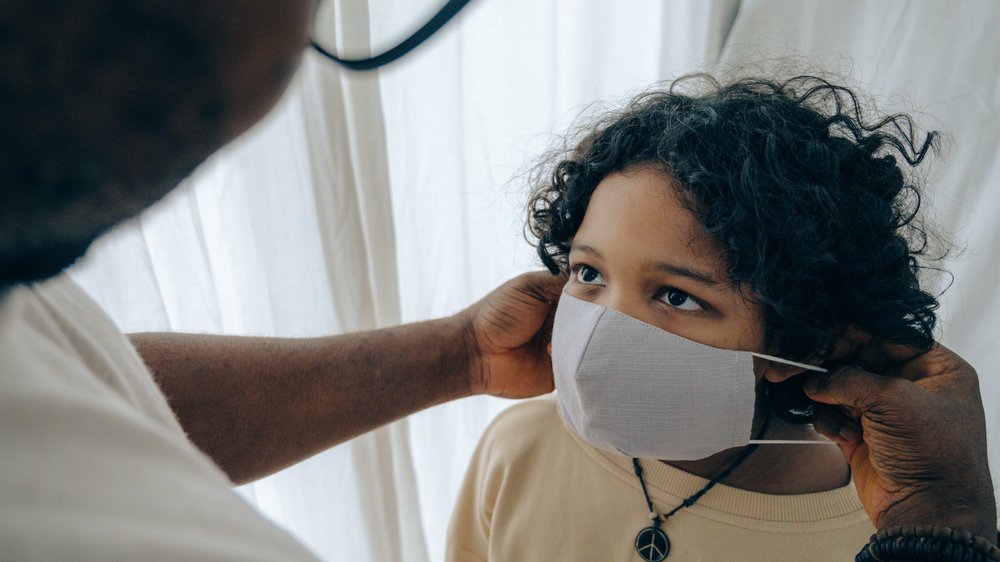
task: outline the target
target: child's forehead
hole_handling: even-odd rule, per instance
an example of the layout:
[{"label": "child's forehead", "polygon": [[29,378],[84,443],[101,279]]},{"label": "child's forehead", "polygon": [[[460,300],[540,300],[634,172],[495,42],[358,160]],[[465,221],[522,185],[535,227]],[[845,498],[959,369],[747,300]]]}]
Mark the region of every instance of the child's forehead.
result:
[{"label": "child's forehead", "polygon": [[603,253],[613,254],[622,260],[653,262],[668,259],[698,265],[700,270],[710,270],[714,277],[725,280],[727,268],[724,254],[718,244],[704,230],[696,216],[686,207],[678,194],[675,183],[666,172],[649,168],[639,168],[608,175],[598,184],[589,203],[582,223],[574,240],[574,244],[583,243]]}]

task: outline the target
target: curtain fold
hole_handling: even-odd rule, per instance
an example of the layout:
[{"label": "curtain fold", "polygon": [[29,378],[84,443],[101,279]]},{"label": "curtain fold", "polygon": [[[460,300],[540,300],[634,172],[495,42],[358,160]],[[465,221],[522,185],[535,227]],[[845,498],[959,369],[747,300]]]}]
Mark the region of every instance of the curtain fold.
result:
[{"label": "curtain fold", "polygon": [[[126,331],[167,330],[310,337],[453,314],[516,273],[539,266],[522,233],[531,166],[547,148],[560,145],[561,135],[581,111],[599,111],[599,100],[613,103],[680,73],[784,55],[802,55],[854,75],[866,89],[907,109],[913,100],[953,136],[952,148],[935,166],[933,199],[944,224],[970,246],[964,258],[951,264],[957,283],[944,300],[943,340],[980,367],[992,436],[1000,436],[998,350],[988,335],[1000,333],[1000,293],[996,292],[994,262],[1000,254],[1000,228],[989,212],[1000,204],[992,184],[1000,180],[1000,128],[998,124],[997,7],[988,1],[961,4],[734,0],[700,1],[624,0],[612,3],[565,0],[477,0],[437,36],[402,62],[372,74],[346,73],[310,52],[280,106],[251,132],[218,153],[163,202],[98,242],[73,275]],[[443,560],[445,532],[451,508],[474,445],[490,420],[511,402],[480,396],[431,409],[352,441],[241,490],[250,501],[327,560],[424,562]],[[319,40],[350,56],[381,49],[413,30],[440,6],[442,0],[325,1],[321,3],[316,29]]]},{"label": "curtain fold", "polygon": [[[400,323],[394,227],[378,76],[347,74],[308,52],[296,79],[276,109],[255,129],[215,155],[163,202],[99,242],[73,275],[127,331],[166,330],[303,337],[369,329]],[[361,561],[428,560],[405,419],[321,454],[280,473],[239,489],[243,495],[274,521],[290,530],[324,559]],[[319,39],[343,43],[368,42],[368,13],[364,5],[326,1],[317,17]]]}]

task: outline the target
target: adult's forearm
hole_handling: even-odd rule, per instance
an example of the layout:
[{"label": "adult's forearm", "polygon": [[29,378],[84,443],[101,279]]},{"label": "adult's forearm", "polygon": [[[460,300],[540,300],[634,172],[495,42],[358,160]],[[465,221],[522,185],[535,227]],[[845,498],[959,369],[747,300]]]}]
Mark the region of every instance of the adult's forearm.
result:
[{"label": "adult's forearm", "polygon": [[192,441],[218,464],[236,484],[257,479],[366,432],[419,410],[470,394],[469,349],[461,323],[451,318],[362,333],[311,339],[264,338],[165,333],[133,334],[132,340]]}]

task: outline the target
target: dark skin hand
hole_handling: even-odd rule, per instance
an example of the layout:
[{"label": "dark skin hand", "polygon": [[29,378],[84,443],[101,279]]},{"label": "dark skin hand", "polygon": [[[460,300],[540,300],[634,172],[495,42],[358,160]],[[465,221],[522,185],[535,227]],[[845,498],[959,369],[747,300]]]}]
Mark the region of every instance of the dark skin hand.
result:
[{"label": "dark skin hand", "polygon": [[477,394],[522,398],[547,393],[553,389],[552,372],[546,349],[554,307],[565,280],[542,272],[519,275],[464,311],[448,318],[361,333],[310,339],[262,338],[166,333],[133,334],[131,338],[191,439],[238,484],[260,478],[347,440],[418,411],[448,401]]},{"label": "dark skin hand", "polygon": [[992,540],[996,535],[997,515],[993,485],[988,465],[985,416],[976,372],[965,360],[943,346],[936,344],[930,350],[919,354],[908,348],[888,346],[871,347],[858,363],[883,374],[875,374],[858,367],[842,367],[827,374],[810,375],[805,385],[806,394],[814,401],[831,406],[817,409],[815,429],[837,442],[850,464],[857,491],[869,517],[879,530],[901,525],[928,524],[967,529],[973,533]]}]

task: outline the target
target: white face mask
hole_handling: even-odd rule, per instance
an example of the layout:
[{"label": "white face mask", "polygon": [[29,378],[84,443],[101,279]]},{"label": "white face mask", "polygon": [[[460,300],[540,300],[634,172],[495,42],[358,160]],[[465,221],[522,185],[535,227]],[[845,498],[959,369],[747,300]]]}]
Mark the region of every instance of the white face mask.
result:
[{"label": "white face mask", "polygon": [[705,458],[728,448],[746,446],[750,441],[756,394],[752,356],[823,372],[821,368],[756,353],[715,348],[686,339],[611,309],[562,293],[553,328],[552,354],[555,383],[564,420],[584,440],[598,448],[632,457],[672,460],[695,460]]}]

